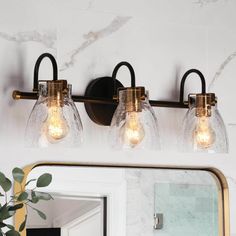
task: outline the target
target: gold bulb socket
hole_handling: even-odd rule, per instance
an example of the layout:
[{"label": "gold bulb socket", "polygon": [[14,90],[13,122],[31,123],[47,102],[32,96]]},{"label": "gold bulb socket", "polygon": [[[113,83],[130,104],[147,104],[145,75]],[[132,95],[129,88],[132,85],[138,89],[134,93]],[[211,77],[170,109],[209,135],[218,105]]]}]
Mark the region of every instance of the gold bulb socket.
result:
[{"label": "gold bulb socket", "polygon": [[118,93],[118,95],[120,91],[125,91],[125,104],[126,112],[141,112],[142,110],[142,101],[145,100],[145,88],[143,87],[126,87],[128,88],[123,88],[119,89]]},{"label": "gold bulb socket", "polygon": [[210,117],[212,113],[211,108],[211,107],[216,105],[217,99],[216,101],[216,97],[214,93],[208,93],[204,94],[196,94],[196,115],[197,117],[201,117],[205,116],[206,117]]},{"label": "gold bulb socket", "polygon": [[67,95],[68,91],[67,81],[65,80],[57,80],[55,81],[47,81],[47,91],[49,100],[48,101],[48,106],[63,106],[63,104],[64,96]]}]

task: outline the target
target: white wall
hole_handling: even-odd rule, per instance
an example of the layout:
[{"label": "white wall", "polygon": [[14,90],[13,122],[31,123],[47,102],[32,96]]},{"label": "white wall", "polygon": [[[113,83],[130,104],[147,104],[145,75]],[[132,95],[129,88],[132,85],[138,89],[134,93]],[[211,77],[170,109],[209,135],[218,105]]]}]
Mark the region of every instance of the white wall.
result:
[{"label": "white wall", "polygon": [[97,211],[99,212],[94,213],[91,215],[83,219],[77,220],[79,222],[74,222],[66,227],[66,229],[63,229],[62,227],[61,235],[64,236],[75,236],[79,235],[94,236],[94,235],[101,236],[103,235],[103,228],[101,222],[101,212]]},{"label": "white wall", "polygon": [[[36,2],[28,0],[18,1],[1,1],[0,16],[0,120],[0,131],[1,171],[10,173],[11,168],[17,165],[22,166],[38,161],[70,161],[81,162],[142,163],[161,165],[213,166],[220,169],[227,176],[230,189],[232,233],[236,234],[236,227],[234,223],[236,218],[236,173],[234,169],[236,148],[235,142],[236,134],[236,114],[233,102],[235,86],[235,46],[236,36],[235,27],[236,17],[235,13],[236,5],[235,0],[181,0],[177,1],[149,0],[99,0],[70,0],[45,0]],[[53,53],[57,57],[60,70],[60,78],[64,78],[73,84],[73,91],[77,94],[83,94],[85,87],[92,78],[110,74],[116,64],[122,60],[127,60],[133,65],[136,72],[138,85],[146,85],[152,99],[161,99],[176,100],[178,96],[179,81],[183,73],[189,68],[198,68],[204,73],[211,90],[217,93],[219,100],[219,107],[227,125],[230,143],[230,153],[226,155],[198,155],[177,153],[176,141],[179,137],[178,132],[184,111],[169,109],[155,109],[159,119],[163,151],[159,152],[148,151],[135,153],[116,152],[110,151],[106,144],[107,128],[97,126],[90,121],[85,112],[82,104],[77,105],[81,115],[84,127],[85,139],[84,145],[81,149],[59,150],[30,150],[23,147],[24,128],[33,103],[32,101],[12,101],[11,94],[13,89],[30,90],[32,85],[32,75],[35,62],[38,56],[45,51]],[[41,77],[45,79],[50,73],[51,66],[43,62]],[[124,71],[118,74],[124,85],[129,85],[129,77]],[[195,92],[189,87],[197,87],[198,82],[188,83],[188,91]]]},{"label": "white wall", "polygon": [[36,211],[29,207],[27,209],[27,221],[26,228],[60,228],[65,225],[82,216],[92,210],[102,205],[101,203],[101,199],[97,198],[98,199],[80,198],[78,197],[60,196],[53,195],[53,201],[44,201],[37,203],[37,209],[45,213],[47,217],[46,220],[41,219],[38,215]]}]

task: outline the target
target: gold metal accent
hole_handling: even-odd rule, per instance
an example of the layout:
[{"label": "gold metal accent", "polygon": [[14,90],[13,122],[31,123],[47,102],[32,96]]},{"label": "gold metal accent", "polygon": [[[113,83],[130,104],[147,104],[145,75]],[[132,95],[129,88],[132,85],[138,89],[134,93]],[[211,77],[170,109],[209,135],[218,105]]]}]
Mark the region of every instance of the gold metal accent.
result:
[{"label": "gold metal accent", "polygon": [[125,91],[125,101],[126,112],[141,112],[142,110],[141,104],[142,100],[145,100],[145,88],[143,87],[128,87],[124,88],[120,88],[118,91],[118,95],[120,91]]},{"label": "gold metal accent", "polygon": [[14,90],[12,94],[12,98],[15,100],[20,100],[21,98],[20,91],[16,90]]},{"label": "gold metal accent", "polygon": [[205,116],[206,117],[210,117],[211,115],[211,107],[216,105],[216,98],[214,93],[207,93],[205,94],[196,94],[196,116],[199,117]]},{"label": "gold metal accent", "polygon": [[[84,167],[90,167],[125,168],[147,168],[154,169],[152,168],[160,169],[164,169],[187,170],[193,170],[206,171],[212,174],[212,176],[218,181],[216,181],[219,185],[219,197],[218,201],[219,205],[218,204],[219,210],[219,236],[230,236],[230,217],[229,194],[229,190],[227,180],[223,173],[219,170],[215,168],[211,167],[207,167],[195,166],[196,167],[188,166],[171,166],[173,165],[167,166],[159,165],[127,164],[103,164],[93,163],[95,164],[86,163],[66,162],[68,163],[52,162],[41,162],[26,166],[23,170],[25,174],[24,181],[23,179],[22,186],[26,185],[27,178],[30,172],[37,167],[44,166],[50,166],[67,167],[71,166]],[[25,218],[26,209],[24,208],[17,211],[14,218],[15,228],[18,229]],[[14,182],[14,193],[24,190],[18,182]],[[26,228],[19,234],[22,236],[26,236]]]},{"label": "gold metal accent", "polygon": [[47,81],[47,89],[48,95],[47,95],[49,99],[48,101],[48,105],[49,107],[54,106],[63,106],[63,104],[64,96],[68,93],[67,82],[66,80],[58,80],[54,81]]}]

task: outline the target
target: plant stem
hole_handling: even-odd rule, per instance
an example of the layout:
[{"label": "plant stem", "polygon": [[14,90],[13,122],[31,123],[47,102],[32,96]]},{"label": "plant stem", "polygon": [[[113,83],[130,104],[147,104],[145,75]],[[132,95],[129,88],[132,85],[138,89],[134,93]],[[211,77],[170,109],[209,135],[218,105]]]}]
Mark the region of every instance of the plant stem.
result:
[{"label": "plant stem", "polygon": [[7,205],[7,193],[5,191],[5,201]]}]

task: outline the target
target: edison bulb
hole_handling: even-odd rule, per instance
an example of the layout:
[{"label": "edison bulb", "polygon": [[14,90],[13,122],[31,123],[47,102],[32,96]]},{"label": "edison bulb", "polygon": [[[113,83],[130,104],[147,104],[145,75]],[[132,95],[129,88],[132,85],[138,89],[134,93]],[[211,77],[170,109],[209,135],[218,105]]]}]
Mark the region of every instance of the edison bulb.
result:
[{"label": "edison bulb", "polygon": [[142,124],[139,119],[139,115],[138,112],[129,112],[127,115],[126,121],[124,125],[122,127],[120,131],[120,135],[123,142],[124,143],[132,147],[134,147],[141,143],[145,135],[145,132]]},{"label": "edison bulb", "polygon": [[48,114],[47,118],[44,122],[42,129],[42,133],[46,136],[47,140],[51,143],[53,143],[57,142],[66,137],[69,132],[69,127],[65,118],[63,114],[63,111],[61,106],[52,106],[48,108]]},{"label": "edison bulb", "polygon": [[198,147],[205,149],[209,148],[214,144],[216,136],[215,133],[210,124],[209,119],[209,118],[204,116],[198,118],[197,125],[194,131],[194,140]]}]

